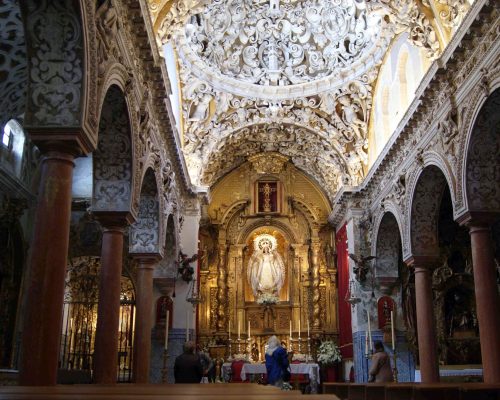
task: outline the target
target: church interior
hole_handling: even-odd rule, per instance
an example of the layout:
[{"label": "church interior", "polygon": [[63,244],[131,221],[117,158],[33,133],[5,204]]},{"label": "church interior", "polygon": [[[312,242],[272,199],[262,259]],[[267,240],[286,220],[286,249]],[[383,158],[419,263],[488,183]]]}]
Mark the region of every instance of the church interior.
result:
[{"label": "church interior", "polygon": [[[0,7],[0,399],[69,398],[284,399],[307,395],[324,399],[499,399],[500,391],[500,3],[486,0],[4,0]],[[174,362],[191,340],[214,361],[208,385],[174,385]],[[271,392],[263,383],[269,338],[275,335],[288,353],[293,390]],[[384,344],[394,382],[371,384],[370,367],[378,340]]]}]

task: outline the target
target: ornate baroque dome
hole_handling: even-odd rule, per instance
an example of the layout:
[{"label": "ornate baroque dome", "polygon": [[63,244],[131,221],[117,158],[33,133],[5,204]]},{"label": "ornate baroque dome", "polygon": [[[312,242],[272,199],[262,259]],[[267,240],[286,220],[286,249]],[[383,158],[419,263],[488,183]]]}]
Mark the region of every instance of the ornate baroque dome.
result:
[{"label": "ornate baroque dome", "polygon": [[175,37],[182,58],[196,76],[212,84],[215,89],[225,90],[237,95],[247,95],[275,100],[320,93],[337,87],[347,80],[358,77],[380,61],[388,44],[389,38],[382,35],[380,16],[368,10],[364,0],[264,0],[247,0],[239,1],[217,0],[205,6],[203,11],[190,17],[183,29]]}]

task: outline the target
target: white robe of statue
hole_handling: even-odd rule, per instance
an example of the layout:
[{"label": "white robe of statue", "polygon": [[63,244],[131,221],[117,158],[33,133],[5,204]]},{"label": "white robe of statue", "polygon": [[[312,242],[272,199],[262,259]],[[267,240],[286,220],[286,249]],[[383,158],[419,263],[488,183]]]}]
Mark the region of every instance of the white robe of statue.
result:
[{"label": "white robe of statue", "polygon": [[285,267],[282,259],[277,250],[277,246],[276,239],[270,235],[259,235],[254,242],[254,251],[249,261],[247,272],[247,277],[252,289],[254,295],[257,299],[264,294],[272,295],[278,297],[280,291],[283,286],[285,278]]}]

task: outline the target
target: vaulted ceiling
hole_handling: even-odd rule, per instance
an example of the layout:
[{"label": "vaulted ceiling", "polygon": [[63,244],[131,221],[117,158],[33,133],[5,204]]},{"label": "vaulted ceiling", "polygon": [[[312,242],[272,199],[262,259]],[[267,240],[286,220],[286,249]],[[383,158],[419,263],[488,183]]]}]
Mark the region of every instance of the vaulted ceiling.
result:
[{"label": "vaulted ceiling", "polygon": [[253,155],[268,151],[280,153],[317,181],[332,199],[343,185],[356,186],[362,181],[367,171],[369,142],[368,133],[378,75],[392,44],[399,34],[406,32],[409,43],[422,49],[422,54],[430,60],[438,58],[469,6],[467,0],[276,0],[149,0],[151,20],[160,46],[168,43],[173,47],[176,61],[181,120],[179,124],[186,164],[193,184],[211,186],[227,173],[248,160]]}]

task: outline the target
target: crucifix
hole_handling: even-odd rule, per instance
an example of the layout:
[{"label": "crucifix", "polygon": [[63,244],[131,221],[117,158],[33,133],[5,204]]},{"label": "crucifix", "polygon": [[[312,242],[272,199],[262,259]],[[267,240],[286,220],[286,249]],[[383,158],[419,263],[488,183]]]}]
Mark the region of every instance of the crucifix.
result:
[{"label": "crucifix", "polygon": [[278,191],[275,183],[264,182],[259,184],[259,193],[262,193],[262,211],[261,208],[261,204],[259,204],[259,211],[267,212],[271,212],[276,211],[276,203],[275,199],[276,198],[272,199],[272,194]]}]

